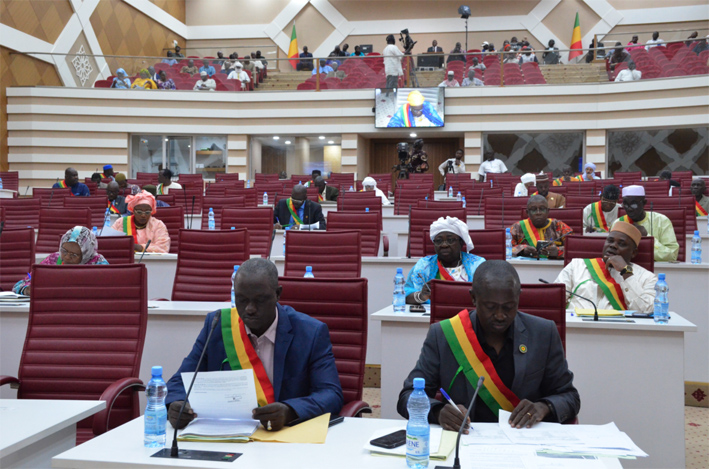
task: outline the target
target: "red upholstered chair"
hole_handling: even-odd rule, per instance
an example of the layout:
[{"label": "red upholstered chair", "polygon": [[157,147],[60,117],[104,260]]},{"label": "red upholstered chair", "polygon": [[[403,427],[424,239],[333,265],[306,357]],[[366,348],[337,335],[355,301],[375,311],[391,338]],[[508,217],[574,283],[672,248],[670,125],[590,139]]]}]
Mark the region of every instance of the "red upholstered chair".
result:
[{"label": "red upholstered chair", "polygon": [[300,183],[304,184],[311,180],[312,175],[311,174],[303,175],[293,174],[295,175],[291,175],[290,179],[294,184],[298,184]]},{"label": "red upholstered chair", "polygon": [[654,197],[669,197],[669,188],[670,188],[668,180],[653,180],[651,181],[637,181],[632,184],[635,185],[639,185],[644,187],[646,199],[650,200]]},{"label": "red upholstered chair", "polygon": [[[345,192],[341,193],[337,200],[337,211],[360,212],[366,212],[368,208],[370,213],[377,213],[379,216],[379,230],[383,230],[382,212],[383,210],[381,200],[374,191],[364,191],[362,192]],[[329,220],[330,214],[335,212],[330,212],[328,215],[328,224]]]},{"label": "red upholstered chair", "polygon": [[355,173],[331,173],[327,182],[330,184],[339,184],[347,189],[351,186],[354,186],[355,182]]},{"label": "red upholstered chair", "polygon": [[11,171],[9,172],[0,172],[0,179],[2,179],[3,189],[17,191],[19,191],[19,176],[17,171]]},{"label": "red upholstered chair", "polygon": [[203,191],[202,187],[192,186],[183,186],[183,189],[173,190],[175,197],[175,206],[181,206],[185,208],[185,214],[199,215],[202,211]]},{"label": "red upholstered chair", "polygon": [[203,181],[204,181],[202,173],[196,174],[191,174],[181,173],[178,177],[178,181],[183,187],[185,182],[190,183],[195,183],[203,185]]},{"label": "red upholstered chair", "polygon": [[99,228],[103,226],[105,214],[108,204],[107,196],[78,197],[73,197],[65,198],[64,202],[64,206],[68,211],[72,211],[76,208],[88,208],[91,212],[91,226],[95,226]]},{"label": "red upholstered chair", "polygon": [[257,207],[257,203],[259,203],[257,197],[257,192],[255,188],[245,188],[231,187],[226,189],[224,195],[225,197],[238,196],[244,197],[244,207]]},{"label": "red upholstered chair", "polygon": [[[583,234],[583,208],[563,208],[561,209],[549,209],[549,218],[555,218],[565,223],[576,233]],[[523,209],[524,217],[527,218],[526,209]]]},{"label": "red upholstered chair", "polygon": [[[143,382],[138,378],[147,326],[147,271],[144,265],[101,265],[53,266],[35,264],[32,269],[32,299],[30,306],[28,327],[17,378],[6,376],[0,377],[0,385],[10,384],[18,388],[17,399],[73,399],[106,401],[106,410],[81,421],[77,425],[77,445],[133,419],[140,415],[138,391],[143,389]],[[107,284],[117,294],[109,303],[105,301]]]},{"label": "red upholstered chair", "polygon": [[98,253],[104,257],[110,265],[123,264],[130,264],[134,263],[134,242],[132,236],[100,236],[97,238],[98,246]]},{"label": "red upholstered chair", "polygon": [[371,211],[368,213],[361,211],[338,211],[329,212],[327,222],[327,232],[357,230],[361,232],[361,252],[363,256],[377,257],[381,238],[381,212],[377,212]]},{"label": "red upholstered chair", "polygon": [[268,197],[268,203],[273,205],[277,195],[283,198],[283,196],[290,197],[292,189],[286,187],[284,183],[279,181],[272,182],[257,182],[254,186],[257,197],[257,204],[263,204],[263,194],[266,193]]},{"label": "red upholstered chair", "polygon": [[323,322],[328,326],[334,355],[343,393],[344,403],[340,415],[348,417],[357,417],[364,413],[372,413],[368,403],[362,401],[363,384],[367,342],[368,312],[367,306],[368,290],[367,279],[363,278],[339,279],[280,277],[279,282],[283,289],[280,299],[281,304],[290,306],[299,311]]},{"label": "red upholstered chair", "polygon": [[83,226],[91,229],[91,212],[89,208],[81,209],[77,209],[69,211],[57,208],[41,208],[39,218],[39,228],[36,243],[36,253],[53,253],[58,251],[61,238],[68,230],[76,226]]},{"label": "red upholstered chair", "polygon": [[433,209],[442,210],[444,214],[449,209],[462,209],[463,207],[462,200],[461,202],[453,201],[448,201],[424,200],[426,199],[417,201],[416,208]]},{"label": "red upholstered chair", "polygon": [[203,231],[181,229],[179,236],[179,246],[177,267],[173,285],[172,296],[172,301],[230,301],[231,293],[231,277],[235,265],[240,265],[250,258],[249,231],[243,228],[235,230]]},{"label": "red upholstered chair", "polygon": [[156,211],[155,218],[161,220],[166,226],[171,240],[169,252],[173,254],[179,252],[179,231],[185,227],[185,215],[184,207],[157,207]]},{"label": "red upholstered chair", "polygon": [[274,182],[279,180],[279,175],[277,174],[256,173],[255,175],[254,173],[254,180],[257,182],[255,183],[262,182],[270,181]]},{"label": "red upholstered chair", "polygon": [[621,179],[625,181],[632,182],[636,182],[642,180],[642,171],[637,171],[625,172],[617,171],[613,173],[613,178],[617,179]]},{"label": "red upholstered chair", "polygon": [[[566,238],[564,258],[564,266],[568,265],[573,258],[589,259],[602,257],[603,248],[606,239],[605,237],[574,235],[570,235]],[[637,264],[654,273],[654,238],[647,236],[641,239],[636,256],[633,260],[633,263]]]},{"label": "red upholstered chair", "polygon": [[266,258],[270,256],[273,237],[273,207],[248,207],[246,208],[226,208],[222,210],[222,225],[225,229],[233,227],[237,229],[244,228],[248,230],[249,236],[249,250],[251,255],[259,255]]},{"label": "red upholstered chair", "polygon": [[596,195],[570,195],[566,197],[566,208],[579,208],[583,209],[588,205],[597,202],[601,199]]},{"label": "red upholstered chair", "polygon": [[[484,258],[486,260],[506,260],[505,245],[505,230],[494,230],[468,230],[474,245],[474,247],[471,253]],[[423,232],[424,252],[426,256],[435,254],[435,249],[433,243],[430,238],[430,230],[426,228]]]},{"label": "red upholstered chair", "polygon": [[[672,197],[646,197],[648,202],[645,207],[646,211],[654,210],[664,213],[663,210],[685,208],[686,222],[685,227],[687,235],[692,235],[697,228],[697,222],[695,204],[695,199],[691,194],[689,189],[683,191],[684,193],[682,197],[674,194]],[[679,192],[678,188],[674,188],[674,192]]]},{"label": "red upholstered chair", "polygon": [[212,208],[215,216],[215,230],[225,229],[229,229],[229,227],[222,228],[221,222],[223,209],[228,208],[243,208],[245,199],[242,197],[223,197],[205,196],[203,199],[204,212],[202,217],[201,230],[208,230],[208,218],[209,209]]},{"label": "red upholstered chair", "polygon": [[484,213],[485,229],[503,229],[508,228],[515,223],[521,220],[520,216],[521,210],[527,207],[528,197],[503,197],[499,198],[493,197],[486,197],[484,201]]},{"label": "red upholstered chair", "polygon": [[286,242],[286,248],[284,276],[303,277],[306,266],[312,266],[312,270],[315,277],[332,278],[359,278],[361,274],[361,231],[341,231],[333,232],[311,231],[288,231]]},{"label": "red upholstered chair", "polygon": [[159,175],[156,171],[155,173],[149,172],[137,172],[136,175],[136,179],[144,181],[149,181],[149,184],[152,184],[157,186],[159,183],[158,179]]},{"label": "red upholstered chair", "polygon": [[173,194],[166,194],[162,195],[159,195],[155,198],[169,205],[170,206],[174,206],[175,204],[175,195]]},{"label": "red upholstered chair", "polygon": [[[686,235],[687,231],[686,226],[686,222],[687,218],[686,213],[686,209],[682,208],[669,209],[661,208],[657,208],[653,211],[663,214],[669,218],[672,223],[679,247],[678,260],[680,262],[685,262],[686,258],[686,249],[687,239]],[[646,207],[646,212],[648,217],[652,217],[652,213],[649,210],[649,203]]]},{"label": "red upholstered chair", "polygon": [[503,190],[501,186],[490,188],[488,183],[483,183],[472,189],[466,189],[464,193],[466,198],[467,216],[477,216],[484,215],[485,199],[489,197],[500,198],[503,196]]},{"label": "red upholstered chair", "polygon": [[30,270],[31,266],[35,263],[35,233],[33,228],[25,228],[9,229],[5,228],[0,237],[0,288],[5,291],[10,291],[17,282],[23,279]]},{"label": "red upholstered chair", "polygon": [[90,178],[85,178],[90,180],[84,182],[84,184],[88,187],[91,196],[97,196],[98,194],[98,184],[91,181]]},{"label": "red upholstered chair", "polygon": [[226,190],[230,188],[243,189],[245,181],[222,181],[215,183],[209,183],[206,185],[205,194],[207,196],[211,196],[224,197],[226,193]]},{"label": "red upholstered chair", "polygon": [[[0,222],[4,222],[5,220],[5,210],[1,205],[0,207]],[[4,223],[3,226],[2,224],[3,228],[4,228]]]},{"label": "red upholstered chair", "polygon": [[32,198],[8,198],[6,199],[0,198],[0,206],[5,210],[5,229],[30,227],[35,228],[39,228],[39,213],[41,205],[41,200]]},{"label": "red upholstered chair", "polygon": [[423,230],[429,229],[432,223],[442,217],[448,216],[457,218],[465,223],[467,219],[466,209],[461,208],[449,209],[444,211],[440,209],[427,209],[415,208],[411,209],[409,219],[409,226],[407,252],[407,257],[424,257],[424,252],[423,239],[421,234]]},{"label": "red upholstered chair", "polygon": [[52,208],[63,207],[63,199],[72,196],[70,189],[66,188],[67,189],[33,188],[33,197],[41,200],[41,207],[48,208]]},{"label": "red upholstered chair", "polygon": [[[567,196],[578,195],[596,195],[597,197],[598,192],[596,189],[595,184],[591,181],[571,181],[562,183],[567,187]],[[550,190],[554,190],[550,188]]]},{"label": "red upholstered chair", "polygon": [[415,186],[411,188],[404,186],[397,186],[395,194],[395,214],[400,215],[409,215],[409,207],[416,207],[418,201],[423,200],[427,197],[433,201],[433,188],[428,186],[421,188]]},{"label": "red upholstered chair", "polygon": [[216,173],[215,176],[215,180],[217,183],[221,181],[228,182],[234,182],[239,181],[239,173]]}]

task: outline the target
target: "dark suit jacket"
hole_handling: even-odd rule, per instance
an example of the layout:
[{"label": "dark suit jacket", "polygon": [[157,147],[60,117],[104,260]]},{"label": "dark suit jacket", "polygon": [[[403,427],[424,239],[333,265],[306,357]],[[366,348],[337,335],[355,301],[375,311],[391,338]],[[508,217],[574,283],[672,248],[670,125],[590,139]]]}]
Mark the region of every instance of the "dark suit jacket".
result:
[{"label": "dark suit jacket", "polygon": [[[579,393],[573,385],[573,374],[568,368],[559,334],[555,322],[518,312],[512,326],[514,330],[513,357],[514,361],[515,375],[511,390],[520,400],[527,399],[533,402],[544,400],[551,403],[555,411],[556,421],[563,422],[573,418],[578,414],[580,407]],[[437,424],[438,414],[445,403],[434,398],[440,387],[447,388],[459,366],[438,323],[431,326],[422,348],[417,364],[404,383],[404,387],[400,394],[397,407],[398,413],[408,419],[407,404],[409,396],[413,390],[413,380],[416,376],[425,378],[426,384],[425,390],[431,401],[430,421]],[[474,393],[473,387],[461,372],[448,392],[452,400],[467,407]],[[470,315],[473,326],[477,332],[476,312],[472,311]],[[522,344],[527,345],[527,353],[521,353],[519,349]],[[476,405],[486,405],[479,397]]]},{"label": "dark suit jacket", "polygon": [[339,195],[339,190],[335,187],[325,185],[325,193],[324,197],[325,201],[336,201]]},{"label": "dark suit jacket", "polygon": [[[313,224],[320,221],[319,230],[326,230],[326,222],[320,204],[307,200],[306,200],[304,209],[303,222],[305,224]],[[283,226],[289,225],[291,222],[291,216],[287,206],[287,199],[281,199],[274,208],[274,224],[279,223]]]},{"label": "dark suit jacket", "polygon": [[[283,306],[278,304],[278,321],[274,354],[273,386],[275,400],[289,405],[297,414],[300,419],[309,419],[329,412],[337,415],[343,404],[343,396],[327,327],[324,323],[296,311],[289,306]],[[207,314],[204,326],[197,339],[190,353],[184,360],[180,368],[167,383],[168,391],[165,405],[185,399],[185,390],[182,383],[181,372],[194,372],[214,317],[217,311]],[[211,337],[200,371],[230,370],[228,362],[223,363],[226,357],[221,328],[221,318]]]},{"label": "dark suit jacket", "polygon": [[127,203],[124,196],[118,195],[120,196],[117,196],[113,203],[113,205],[117,208],[120,213],[121,214],[125,214],[127,211]]},{"label": "dark suit jacket", "polygon": [[435,47],[435,48],[432,46],[428,48],[427,52],[439,52],[437,53],[443,52],[442,48],[439,46]]}]

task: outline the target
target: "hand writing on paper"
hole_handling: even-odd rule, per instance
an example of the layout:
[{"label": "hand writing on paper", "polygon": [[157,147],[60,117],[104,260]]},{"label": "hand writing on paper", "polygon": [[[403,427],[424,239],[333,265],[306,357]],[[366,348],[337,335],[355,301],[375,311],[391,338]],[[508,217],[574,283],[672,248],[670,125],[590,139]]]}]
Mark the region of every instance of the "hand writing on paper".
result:
[{"label": "hand writing on paper", "polygon": [[[461,405],[457,405],[457,410],[450,404],[446,404],[441,410],[439,416],[439,423],[444,430],[448,430],[458,432],[463,421],[463,418],[468,409]],[[463,434],[469,434],[470,419],[468,417]]]}]

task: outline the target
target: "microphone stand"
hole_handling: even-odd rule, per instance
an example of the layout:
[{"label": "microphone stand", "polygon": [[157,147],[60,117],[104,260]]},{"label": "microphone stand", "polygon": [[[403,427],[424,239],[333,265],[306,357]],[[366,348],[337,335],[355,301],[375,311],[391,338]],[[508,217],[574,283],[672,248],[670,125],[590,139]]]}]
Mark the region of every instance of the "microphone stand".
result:
[{"label": "microphone stand", "polygon": [[[597,307],[595,303],[589,299],[579,295],[569,290],[565,291],[571,295],[575,296],[589,302],[593,305],[594,309],[594,316],[593,321],[599,321],[598,312]],[[551,283],[543,279],[539,278],[538,280],[543,283],[546,284],[551,284]]]},{"label": "microphone stand", "polygon": [[139,265],[142,261],[144,256],[147,251],[148,248],[151,243],[151,241],[153,240],[149,239],[146,244],[142,253],[139,259],[138,263]]}]

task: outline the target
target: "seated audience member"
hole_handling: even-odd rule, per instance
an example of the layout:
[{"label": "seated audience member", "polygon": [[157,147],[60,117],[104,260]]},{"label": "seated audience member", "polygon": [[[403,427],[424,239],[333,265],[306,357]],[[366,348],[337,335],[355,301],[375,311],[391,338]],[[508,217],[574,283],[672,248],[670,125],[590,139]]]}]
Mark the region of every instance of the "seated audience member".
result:
[{"label": "seated audience member", "polygon": [[665,180],[669,181],[669,186],[670,184],[668,196],[672,196],[673,194],[673,188],[681,186],[680,182],[675,180],[671,179],[672,173],[668,170],[664,170],[660,172],[659,176],[659,180]]},{"label": "seated audience member", "polygon": [[483,158],[484,160],[480,166],[478,172],[479,178],[479,182],[483,182],[487,180],[487,174],[490,173],[496,174],[503,173],[507,173],[508,169],[502,160],[495,158],[495,152],[488,150],[484,152]]},{"label": "seated audience member", "polygon": [[150,239],[151,243],[147,248],[147,252],[160,253],[165,253],[169,252],[171,242],[167,228],[162,221],[157,219],[152,216],[156,213],[156,206],[155,197],[146,191],[142,191],[135,195],[131,195],[126,198],[127,204],[127,211],[132,213],[132,215],[119,218],[112,226],[113,229],[124,232],[126,235],[133,236],[134,242],[134,251],[139,252],[145,251],[147,243]]},{"label": "seated audience member", "polygon": [[484,86],[484,82],[481,80],[475,77],[475,70],[471,67],[468,72],[468,77],[464,78],[460,86],[462,87],[475,86]]},{"label": "seated audience member", "polygon": [[581,176],[581,180],[584,181],[591,181],[596,179],[600,179],[600,177],[596,176],[595,173],[596,169],[596,165],[593,163],[588,162],[584,166],[584,172]]},{"label": "seated audience member", "polygon": [[366,55],[361,51],[361,49],[359,45],[356,45],[354,48],[354,53],[353,51],[352,56],[362,57]]},{"label": "seated audience member", "polygon": [[108,179],[115,180],[115,173],[112,165],[108,164],[103,166],[103,171],[100,175],[102,179]]},{"label": "seated audience member", "polygon": [[181,190],[183,187],[179,183],[171,181],[173,174],[170,169],[162,169],[158,174],[158,181],[159,183],[156,189],[156,195],[166,195],[172,190]]},{"label": "seated audience member", "polygon": [[73,196],[90,196],[90,192],[89,187],[79,181],[78,172],[73,168],[70,167],[65,170],[65,179],[54,184],[53,184],[52,188],[70,188],[71,192]]},{"label": "seated audience member", "polygon": [[228,75],[227,79],[233,79],[240,80],[241,84],[241,89],[244,90],[246,89],[247,85],[250,81],[248,74],[243,70],[243,66],[241,63],[237,63],[233,71]]},{"label": "seated audience member", "polygon": [[388,122],[387,127],[438,127],[443,126],[443,121],[435,108],[430,102],[426,101],[422,94],[418,90],[414,90],[409,93],[406,103],[399,107],[399,108]]},{"label": "seated audience member", "polygon": [[234,66],[238,61],[238,55],[234,53],[230,54],[229,59],[224,61],[221,66],[221,68],[222,72],[228,75],[234,67]]},{"label": "seated audience member", "polygon": [[[513,256],[551,258],[563,259],[565,241],[562,237],[574,231],[562,221],[548,217],[548,207],[547,200],[541,195],[530,196],[527,206],[528,218],[512,225],[510,232],[512,236]],[[544,242],[539,250],[539,242]]]},{"label": "seated audience member", "polygon": [[350,56],[351,54],[349,51],[349,44],[345,43],[341,48],[341,56],[346,57]]},{"label": "seated audience member", "polygon": [[542,54],[542,59],[543,63],[548,65],[553,64],[559,64],[560,60],[559,49],[555,47],[555,39],[550,39],[548,43],[548,47],[544,50],[546,51]]},{"label": "seated audience member", "polygon": [[117,173],[115,177],[115,181],[119,184],[119,189],[124,190],[122,189],[130,188],[132,194],[134,195],[140,192],[140,187],[136,185],[130,184],[127,183],[126,175],[122,173]]},{"label": "seated audience member", "polygon": [[467,282],[471,280],[477,268],[484,263],[485,259],[470,253],[474,246],[469,234],[467,224],[457,218],[448,216],[440,218],[430,225],[430,237],[433,243],[436,254],[420,258],[409,273],[405,285],[406,304],[417,304],[430,303],[430,289],[428,285],[429,281],[433,279],[452,281]]},{"label": "seated audience member", "polygon": [[632,50],[641,49],[644,47],[642,45],[638,43],[638,36],[634,34],[631,39],[626,46],[626,50],[627,52],[631,52]]},{"label": "seated audience member", "polygon": [[257,59],[257,61],[262,63],[263,67],[263,68],[267,67],[268,62],[265,59],[260,50],[257,50],[256,53],[251,56],[253,59]]},{"label": "seated audience member", "polygon": [[[325,324],[288,306],[278,303],[282,288],[278,283],[278,272],[274,264],[265,259],[252,258],[242,264],[234,280],[235,308],[218,310],[208,314],[200,334],[187,357],[183,361],[179,369],[167,383],[168,392],[166,402],[170,423],[176,428],[184,428],[196,415],[188,402],[179,422],[178,417],[186,395],[181,373],[195,371],[200,356],[206,348],[201,370],[214,372],[224,370],[254,369],[258,406],[251,413],[268,431],[277,431],[295,420],[304,421],[326,413],[338,414],[344,401],[328,329]],[[218,315],[217,324],[209,343],[205,343],[213,322]]]},{"label": "seated audience member", "polygon": [[258,71],[256,67],[254,62],[248,59],[250,58],[245,57],[241,63],[243,71],[247,73],[247,71],[251,73],[251,76],[254,76]]},{"label": "seated audience member", "polygon": [[535,63],[539,63],[537,58],[535,54],[532,54],[532,49],[529,47],[523,47],[519,59],[519,65],[522,65],[524,63],[529,63],[533,62]]},{"label": "seated audience member", "polygon": [[459,87],[460,85],[456,79],[455,78],[455,73],[453,70],[449,70],[447,74],[447,78],[438,85],[440,87]]},{"label": "seated audience member", "polygon": [[119,195],[120,189],[118,182],[113,181],[107,185],[106,189],[106,193],[108,201],[108,208],[112,214],[122,215],[126,213],[127,209],[127,204],[124,196]]},{"label": "seated audience member", "polygon": [[590,204],[585,207],[583,211],[583,224],[587,233],[598,232],[609,232],[609,229],[618,217],[618,210],[619,206],[618,202],[620,194],[619,188],[614,185],[609,185],[604,187],[599,201]]},{"label": "seated audience member", "polygon": [[189,59],[188,61],[188,65],[183,66],[181,70],[180,69],[180,73],[187,73],[191,75],[192,76],[198,73],[199,73],[199,68],[195,66],[194,61],[195,60]]},{"label": "seated audience member", "polygon": [[[458,431],[461,425],[481,373],[486,379],[470,418],[471,422],[498,422],[500,409],[511,412],[508,424],[515,428],[529,427],[541,421],[564,422],[574,418],[580,410],[580,397],[573,383],[573,373],[569,370],[560,336],[554,322],[518,311],[521,286],[519,277],[514,267],[505,261],[493,260],[482,264],[475,272],[470,293],[474,310],[465,309],[453,318],[431,325],[414,368],[406,379],[398,400],[397,409],[401,416],[408,418],[407,403],[413,388],[413,379],[425,378],[425,391],[431,403],[428,419],[430,423],[441,425],[444,430]],[[457,407],[435,397],[441,387],[445,390]],[[466,354],[462,350],[475,351]],[[470,423],[466,422],[466,434]]]},{"label": "seated audience member", "polygon": [[335,45],[334,49],[328,56],[327,64],[331,66],[334,62],[335,63],[340,66],[341,62],[342,61],[335,59],[342,56],[341,51],[339,45]]},{"label": "seated audience member", "polygon": [[175,51],[174,55],[175,57],[184,58],[184,56],[181,52],[181,47],[177,45],[175,47]]},{"label": "seated audience member", "polygon": [[318,188],[318,199],[320,202],[325,201],[336,201],[339,195],[339,191],[337,188],[327,185],[323,177],[319,176],[315,178],[313,185]]},{"label": "seated audience member", "polygon": [[304,184],[305,188],[313,186],[314,182],[316,178],[322,175],[321,171],[317,169],[313,169],[311,173],[311,179]]},{"label": "seated audience member", "polygon": [[704,193],[706,188],[706,184],[704,180],[700,178],[696,178],[692,180],[691,187],[691,192],[695,199],[695,207],[697,216],[707,216],[709,209],[709,197],[705,196]]},{"label": "seated audience member", "polygon": [[156,83],[157,83],[159,78],[159,74],[156,71],[153,65],[148,67],[149,77]]},{"label": "seated audience member", "polygon": [[693,42],[695,42],[698,36],[698,31],[694,31],[694,32],[690,34],[685,42],[685,44],[688,48]]},{"label": "seated audience member", "polygon": [[141,69],[139,73],[140,78],[135,79],[131,87],[133,89],[141,89],[148,90],[157,89],[157,84],[151,79],[149,71],[146,69]]},{"label": "seated audience member", "polygon": [[175,90],[176,86],[173,80],[168,78],[165,70],[161,70],[158,75],[159,77],[157,83],[159,89],[168,90]]},{"label": "seated audience member", "polygon": [[465,164],[463,161],[464,155],[464,151],[461,149],[457,149],[455,153],[454,158],[450,158],[446,160],[444,160],[438,168],[441,175],[445,176],[447,172],[458,173],[466,173]]},{"label": "seated audience member", "polygon": [[288,175],[286,171],[281,171],[279,174],[279,179],[283,180],[288,179]]},{"label": "seated audience member", "polygon": [[665,45],[665,41],[659,38],[659,32],[655,31],[652,35],[652,39],[647,41],[646,44],[646,49],[648,52],[651,48],[659,46],[663,46]]},{"label": "seated audience member", "polygon": [[457,42],[454,48],[450,53],[449,58],[448,56],[447,63],[449,63],[455,61],[461,61],[465,62],[466,60],[464,55],[463,54],[462,47],[460,42]]},{"label": "seated audience member", "polygon": [[325,59],[320,59],[319,64],[318,70],[313,69],[312,74],[313,76],[317,73],[324,73],[326,74],[331,72],[334,71],[332,67],[326,63]]},{"label": "seated audience member", "polygon": [[112,81],[111,88],[126,89],[131,89],[131,83],[130,79],[126,75],[125,70],[121,68],[116,70],[116,75]]},{"label": "seated audience member", "polygon": [[631,223],[638,228],[643,236],[653,236],[655,241],[654,244],[654,260],[670,262],[677,260],[679,249],[679,245],[676,238],[672,223],[667,216],[657,212],[653,212],[648,214],[645,210],[646,201],[644,187],[633,185],[622,188],[622,205],[627,214],[615,221],[614,225],[620,221]]},{"label": "seated audience member", "polygon": [[698,55],[702,52],[706,50],[709,50],[709,45],[707,39],[709,36],[708,34],[704,39],[703,37],[691,51]]},{"label": "seated audience member", "polygon": [[514,197],[528,197],[528,189],[534,185],[536,180],[536,176],[531,173],[526,173],[519,178],[521,182],[516,185],[514,192]]},{"label": "seated audience member", "polygon": [[170,65],[168,66],[172,66],[178,63],[178,61],[174,58],[174,54],[173,51],[167,51],[167,58],[163,59],[162,60],[161,62]]},{"label": "seated audience member", "polygon": [[274,209],[274,229],[305,229],[310,228],[320,230],[326,230],[326,221],[323,215],[321,205],[307,199],[307,190],[304,185],[298,184],[293,187],[290,199],[281,199],[276,205]]},{"label": "seated audience member", "polygon": [[630,61],[628,64],[628,68],[620,71],[617,75],[614,81],[616,82],[633,81],[637,81],[641,79],[642,71],[636,70],[636,66],[634,61]]},{"label": "seated audience member", "polygon": [[549,180],[546,173],[543,173],[536,176],[536,182],[537,194],[538,194],[546,198],[548,204],[548,208],[553,209],[564,208],[566,201],[563,195],[549,191]]},{"label": "seated audience member", "polygon": [[488,41],[484,41],[481,45],[481,51],[483,54],[487,53],[489,49],[489,45]]},{"label": "seated audience member", "polygon": [[170,205],[166,203],[161,200],[157,199],[157,190],[156,186],[151,184],[147,184],[142,187],[143,190],[148,192],[156,198],[156,206],[157,208],[162,207],[170,207]]},{"label": "seated audience member", "polygon": [[333,70],[332,72],[327,73],[326,78],[328,78],[332,77],[337,78],[341,80],[345,78],[346,76],[345,72],[341,70],[339,70],[339,66],[337,63],[333,63],[330,65]]},{"label": "seated audience member", "polygon": [[101,173],[93,173],[91,177],[91,181],[97,185],[97,189],[103,189],[106,187],[102,182],[102,178]]},{"label": "seated audience member", "polygon": [[209,77],[208,72],[200,72],[200,80],[196,81],[195,86],[194,84],[193,90],[212,91],[216,91],[216,83],[214,79]]},{"label": "seated audience member", "polygon": [[214,68],[221,68],[221,65],[227,60],[224,56],[222,51],[218,51],[217,54],[217,58],[212,61],[212,65],[217,66]]},{"label": "seated audience member", "polygon": [[553,186],[562,186],[564,182],[577,181],[581,181],[583,180],[582,176],[574,176],[572,168],[568,165],[564,165],[561,169],[562,173],[562,176],[553,180]]},{"label": "seated audience member", "polygon": [[203,60],[202,65],[203,66],[199,68],[199,72],[208,72],[206,73],[210,76],[208,77],[212,77],[216,72],[215,68],[211,65],[210,65],[208,60]]},{"label": "seated audience member", "polygon": [[[303,50],[299,55],[300,59],[296,66],[296,71],[311,71],[314,67],[312,57],[313,57],[312,53],[308,52],[308,47],[304,45]],[[355,51],[357,48],[355,46]]]},{"label": "seated audience member", "polygon": [[480,63],[477,57],[473,57],[472,60],[472,64],[470,68],[469,69],[485,71],[487,67],[482,63]]},{"label": "seated audience member", "polygon": [[[655,295],[654,287],[658,279],[656,275],[631,261],[637,253],[641,237],[640,231],[630,223],[620,222],[614,225],[606,239],[601,257],[592,259],[573,259],[561,272],[554,282],[564,284],[566,289],[593,301],[599,309],[634,310],[645,313],[653,311]],[[568,308],[589,309],[589,302],[567,293]]]},{"label": "seated audience member", "polygon": [[[105,258],[101,255],[97,253],[97,240],[91,229],[81,226],[77,226],[67,231],[61,238],[59,245],[59,251],[51,254],[40,262],[41,265],[85,265],[108,264]],[[29,275],[24,279],[16,283],[13,288],[13,292],[17,294],[31,295],[31,278]]]},{"label": "seated audience member", "polygon": [[609,65],[611,70],[615,70],[615,68],[618,64],[623,62],[627,62],[631,60],[630,55],[625,50],[620,42],[616,42],[615,46],[616,46],[613,52],[609,58]]},{"label": "seated audience member", "polygon": [[382,205],[391,205],[387,195],[377,187],[377,183],[375,179],[371,177],[366,177],[362,183],[363,188],[362,191],[375,191],[376,195],[382,199]]}]

